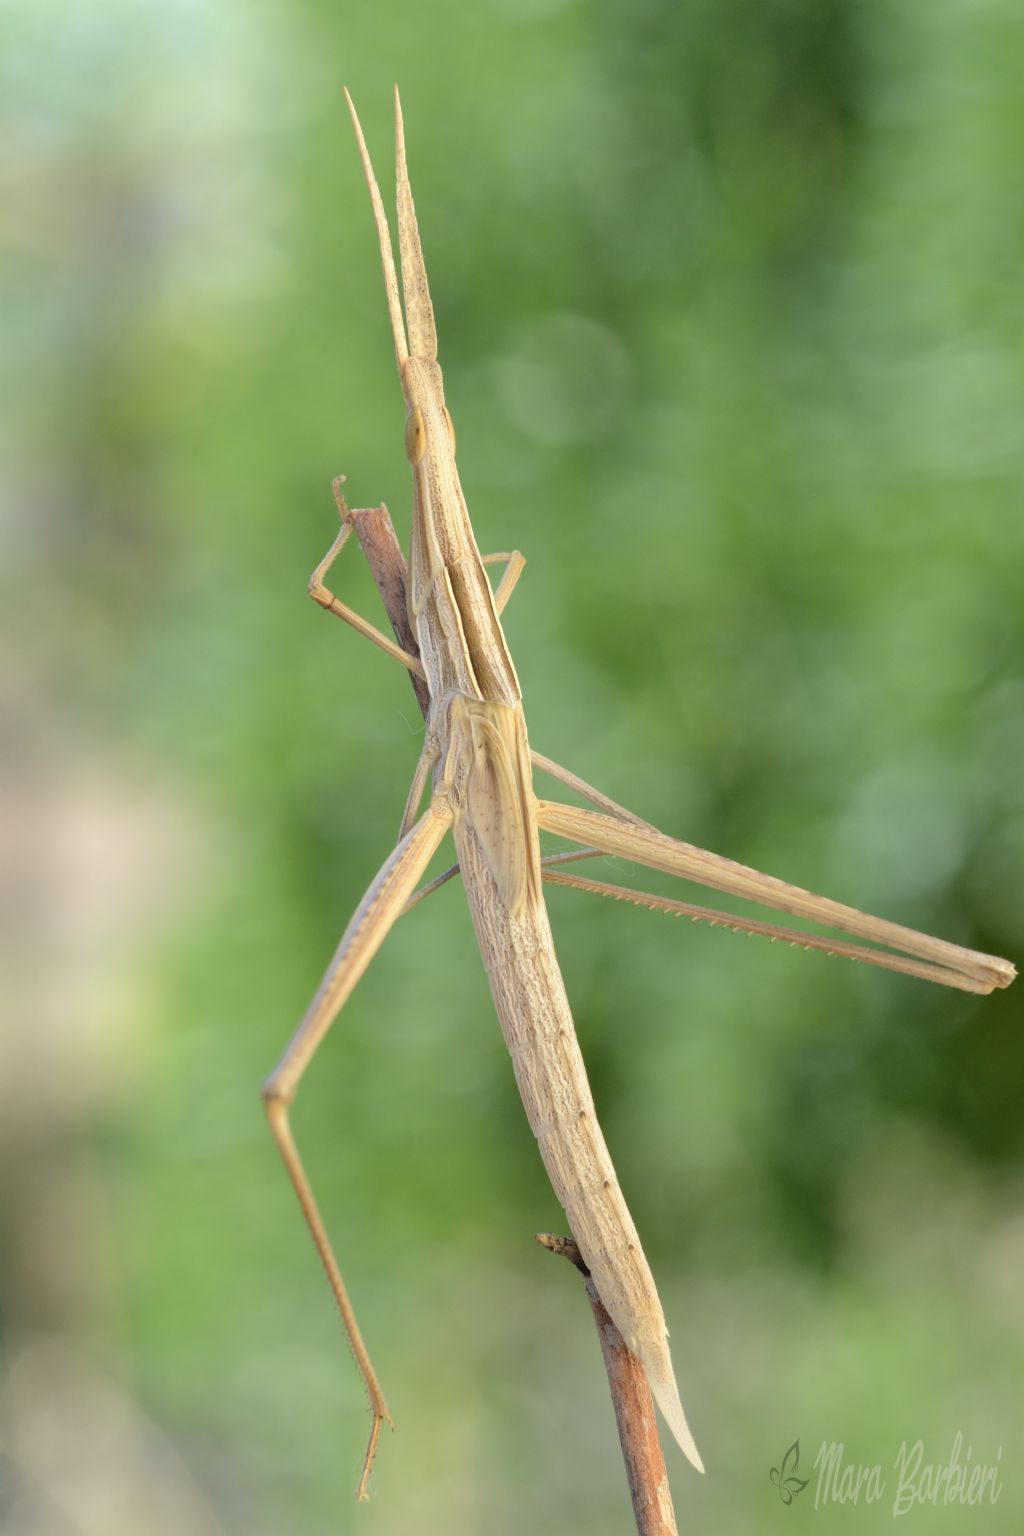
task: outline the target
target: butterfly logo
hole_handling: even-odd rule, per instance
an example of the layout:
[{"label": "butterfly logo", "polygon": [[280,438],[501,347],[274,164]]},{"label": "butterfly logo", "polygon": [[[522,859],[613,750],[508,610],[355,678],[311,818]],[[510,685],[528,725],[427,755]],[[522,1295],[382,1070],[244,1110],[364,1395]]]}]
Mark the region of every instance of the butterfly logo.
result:
[{"label": "butterfly logo", "polygon": [[799,1478],[794,1475],[799,1465],[799,1438],[786,1451],[779,1468],[773,1467],[770,1471],[770,1477],[773,1484],[779,1491],[783,1503],[788,1506],[793,1502],[794,1497],[806,1488],[808,1480]]}]

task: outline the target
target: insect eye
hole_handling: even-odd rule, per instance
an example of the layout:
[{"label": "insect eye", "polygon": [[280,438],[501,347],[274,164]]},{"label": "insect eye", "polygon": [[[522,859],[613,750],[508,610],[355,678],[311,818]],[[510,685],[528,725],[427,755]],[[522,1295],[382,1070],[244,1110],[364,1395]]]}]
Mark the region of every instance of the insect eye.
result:
[{"label": "insect eye", "polygon": [[447,426],[451,449],[454,456],[456,449],[456,435],[454,425],[448,407],[444,406],[444,415]]},{"label": "insect eye", "polygon": [[426,449],[426,433],[422,413],[418,407],[414,407],[410,412],[406,421],[405,444],[407,456],[411,465],[416,466],[422,458]]}]

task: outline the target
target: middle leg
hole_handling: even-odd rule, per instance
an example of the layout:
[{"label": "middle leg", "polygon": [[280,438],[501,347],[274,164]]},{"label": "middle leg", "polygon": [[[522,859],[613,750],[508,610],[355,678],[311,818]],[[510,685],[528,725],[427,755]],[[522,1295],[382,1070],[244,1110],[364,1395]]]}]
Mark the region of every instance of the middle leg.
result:
[{"label": "middle leg", "polygon": [[452,822],[450,815],[431,806],[386,861],[351,919],[316,994],[282,1058],[265,1083],[263,1096],[269,1124],[330,1284],[370,1399],[373,1421],[357,1497],[365,1498],[381,1425],[391,1417],[290,1127],[289,1111],[304,1072],[327,1031],[372,960]]}]

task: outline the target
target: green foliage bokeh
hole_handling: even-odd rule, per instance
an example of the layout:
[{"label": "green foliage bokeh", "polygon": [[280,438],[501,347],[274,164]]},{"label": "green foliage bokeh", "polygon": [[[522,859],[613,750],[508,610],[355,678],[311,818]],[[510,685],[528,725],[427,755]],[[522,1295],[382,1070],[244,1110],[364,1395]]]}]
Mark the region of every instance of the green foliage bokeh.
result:
[{"label": "green foliage bokeh", "polygon": [[[264,1123],[257,1093],[396,830],[422,727],[400,669],[307,603],[303,584],[336,528],[329,480],[344,470],[353,506],[387,501],[403,540],[409,523],[402,417],[370,213],[339,88],[353,90],[389,201],[392,81],[399,80],[464,486],[482,549],[522,548],[530,561],[506,615],[534,743],[668,831],[875,912],[1011,958],[1022,953],[1022,330],[1019,297],[1022,12],[1006,0],[967,4],[491,0],[487,5],[100,4],[7,7],[6,105],[16,134],[4,362],[14,518],[6,539],[5,609],[28,639],[14,669],[38,753],[143,806],[119,850],[153,915],[109,936],[91,1010],[89,1093],[61,1129],[61,1164],[91,1192],[67,1287],[44,1319],[145,1414],[210,1531],[496,1531],[626,1531],[630,1518],[593,1331],[572,1275],[531,1243],[534,1230],[564,1228],[522,1113],[457,885],[434,897],[390,937],[303,1085],[295,1124],[399,1428],[385,1440],[371,1507],[351,1506],[367,1420],[360,1387]],[[794,1520],[768,1479],[797,1435],[807,1471],[821,1440],[889,1468],[903,1439],[943,1462],[959,1429],[982,1461],[1003,1447],[1000,1503],[918,1512],[931,1531],[1017,1531],[1024,1515],[1020,999],[1012,992],[984,1001],[555,890],[552,921],[606,1133],[664,1296],[683,1394],[709,1473],[700,1481],[668,1450],[682,1530],[776,1529]],[[376,617],[373,587],[354,550],[334,573],[345,597]],[[815,1517],[872,1532],[889,1512],[862,1504]],[[619,866],[610,876],[667,891],[671,883]]]}]

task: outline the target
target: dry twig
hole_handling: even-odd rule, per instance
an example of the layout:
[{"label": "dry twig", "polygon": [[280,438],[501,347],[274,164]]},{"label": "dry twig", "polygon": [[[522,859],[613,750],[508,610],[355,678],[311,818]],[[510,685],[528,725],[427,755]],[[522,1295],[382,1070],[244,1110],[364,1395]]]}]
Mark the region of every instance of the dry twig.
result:
[{"label": "dry twig", "polygon": [[677,1536],[677,1528],[664,1458],[659,1439],[652,1397],[642,1365],[629,1351],[601,1299],[575,1242],[570,1238],[537,1233],[537,1241],[547,1249],[568,1259],[580,1271],[592,1310],[604,1359],[639,1536]]}]

